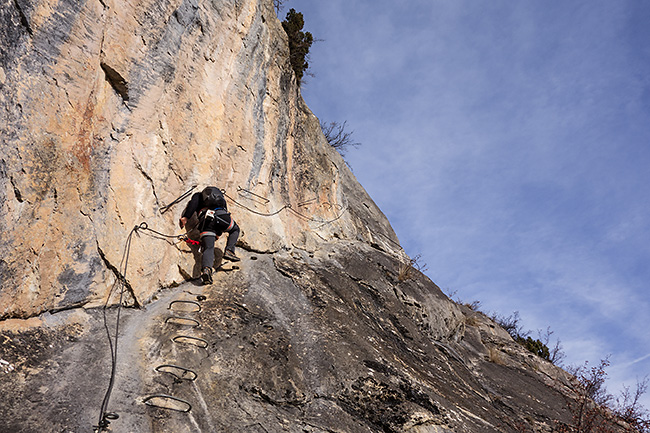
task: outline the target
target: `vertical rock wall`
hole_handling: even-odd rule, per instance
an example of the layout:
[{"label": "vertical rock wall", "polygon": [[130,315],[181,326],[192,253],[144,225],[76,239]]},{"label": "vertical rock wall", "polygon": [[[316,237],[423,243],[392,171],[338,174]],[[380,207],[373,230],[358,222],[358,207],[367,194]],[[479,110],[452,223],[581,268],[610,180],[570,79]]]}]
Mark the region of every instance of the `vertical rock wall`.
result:
[{"label": "vertical rock wall", "polygon": [[[0,4],[0,82],[1,130],[0,176],[2,237],[0,241],[0,318],[37,316],[41,312],[103,304],[119,269],[127,235],[140,222],[165,234],[181,234],[176,224],[184,202],[161,215],[160,209],[193,186],[217,185],[227,190],[231,211],[242,228],[241,247],[267,253],[293,246],[315,251],[321,242],[337,238],[362,240],[399,255],[397,240],[388,222],[323,137],[317,121],[302,100],[288,61],[288,43],[269,0],[194,0],[130,1],[14,0]],[[132,304],[144,304],[159,287],[182,281],[184,272],[191,273],[195,259],[188,247],[173,240],[165,241],[141,233],[134,237],[127,276]]]}]

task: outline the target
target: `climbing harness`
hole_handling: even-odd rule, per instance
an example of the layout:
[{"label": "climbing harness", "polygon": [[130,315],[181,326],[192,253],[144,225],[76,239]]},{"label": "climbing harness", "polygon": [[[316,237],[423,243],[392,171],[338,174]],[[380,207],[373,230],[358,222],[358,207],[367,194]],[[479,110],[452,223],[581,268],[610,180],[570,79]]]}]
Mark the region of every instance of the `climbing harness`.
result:
[{"label": "climbing harness", "polygon": [[[213,220],[217,220],[228,227],[222,231],[227,232],[232,229],[235,223],[232,217],[230,219],[230,224],[220,216],[227,215],[231,215],[226,210],[222,208],[216,209],[210,209],[204,208],[199,212],[198,217],[200,222],[200,226],[199,230],[202,238],[207,233],[215,233],[210,230],[205,230],[206,224],[209,229]],[[216,213],[217,210],[222,210],[223,212],[219,214]]]}]

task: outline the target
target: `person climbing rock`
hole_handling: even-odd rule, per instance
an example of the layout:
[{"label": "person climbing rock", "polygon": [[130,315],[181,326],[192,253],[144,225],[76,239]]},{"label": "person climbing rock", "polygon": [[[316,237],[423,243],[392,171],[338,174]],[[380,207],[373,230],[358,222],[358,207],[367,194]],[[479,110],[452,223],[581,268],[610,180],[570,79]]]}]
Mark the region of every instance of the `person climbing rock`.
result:
[{"label": "person climbing rock", "polygon": [[201,277],[204,284],[212,284],[212,268],[214,261],[214,255],[215,242],[224,232],[229,233],[223,257],[231,261],[239,261],[240,259],[235,253],[235,246],[241,230],[228,211],[225,198],[220,188],[209,186],[199,193],[194,193],[179,219],[180,228],[184,228],[190,218],[196,213],[198,218],[198,229],[200,233],[200,242],[202,249]]}]

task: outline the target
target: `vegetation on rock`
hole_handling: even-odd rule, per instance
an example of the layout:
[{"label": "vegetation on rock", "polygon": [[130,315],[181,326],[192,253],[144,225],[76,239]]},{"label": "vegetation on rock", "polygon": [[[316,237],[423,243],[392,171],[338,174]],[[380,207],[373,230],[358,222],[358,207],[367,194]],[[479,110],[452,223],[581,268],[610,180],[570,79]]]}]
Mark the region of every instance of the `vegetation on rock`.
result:
[{"label": "vegetation on rock", "polygon": [[288,37],[290,54],[290,62],[295,73],[299,86],[305,73],[309,66],[308,61],[308,56],[310,48],[314,40],[311,32],[303,32],[304,22],[304,18],[302,13],[296,11],[292,7],[287,14],[285,20],[281,23]]},{"label": "vegetation on rock", "polygon": [[352,138],[352,131],[346,131],[347,120],[342,123],[335,122],[330,122],[328,123],[321,121],[320,126],[329,144],[337,150],[342,155],[344,156],[349,147],[356,147],[362,144],[358,142],[355,142]]},{"label": "vegetation on rock", "polygon": [[646,392],[648,379],[637,383],[635,392],[631,393],[629,388],[625,388],[620,397],[616,398],[608,393],[604,385],[607,377],[606,369],[610,364],[608,358],[600,361],[599,365],[589,368],[587,362],[582,366],[572,369],[573,379],[573,386],[579,395],[576,399],[568,401],[569,408],[572,414],[572,420],[570,424],[559,424],[557,431],[564,433],[610,433],[619,432],[642,433],[650,432],[650,414],[640,403],[640,397]]},{"label": "vegetation on rock", "polygon": [[519,313],[515,312],[511,315],[506,317],[496,314],[492,315],[492,319],[511,335],[513,339],[531,352],[544,359],[551,362],[556,365],[560,365],[565,356],[559,341],[559,339],[551,350],[548,346],[550,337],[554,333],[547,328],[545,337],[541,337],[537,339],[533,339],[530,335],[531,331],[524,331],[520,321]]}]

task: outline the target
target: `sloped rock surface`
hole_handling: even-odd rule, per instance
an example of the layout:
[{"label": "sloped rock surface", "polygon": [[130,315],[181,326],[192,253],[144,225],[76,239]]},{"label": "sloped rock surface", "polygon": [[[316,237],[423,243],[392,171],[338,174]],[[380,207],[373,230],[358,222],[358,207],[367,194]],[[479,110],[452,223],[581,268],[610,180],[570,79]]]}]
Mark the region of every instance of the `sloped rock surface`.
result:
[{"label": "sloped rock surface", "polygon": [[[296,248],[272,254],[245,253],[239,270],[223,267],[212,286],[197,286],[189,283],[161,292],[158,299],[142,309],[123,310],[116,380],[108,410],[121,416],[110,425],[115,431],[172,432],[483,432],[551,431],[557,420],[569,420],[560,370],[545,362],[530,357],[488,319],[477,317],[448,300],[433,283],[421,274],[400,282],[400,264],[392,256],[362,243],[341,241],[323,245],[316,253]],[[49,317],[50,326],[15,333],[6,331],[0,358],[11,360],[14,369],[4,375],[0,390],[12,400],[0,408],[0,431],[86,431],[96,423],[110,368],[110,359],[100,310],[64,312]],[[143,401],[152,395],[168,395],[187,401],[192,407],[190,413],[148,406]],[[196,372],[196,381],[184,380],[154,369],[162,365],[182,366]],[[198,320],[200,328],[168,321],[172,315]],[[487,346],[499,347],[502,362],[489,361]],[[185,403],[159,399],[153,402],[185,410]],[[109,324],[114,324],[115,310],[108,310]]]}]

